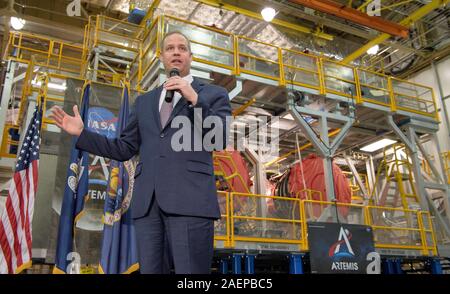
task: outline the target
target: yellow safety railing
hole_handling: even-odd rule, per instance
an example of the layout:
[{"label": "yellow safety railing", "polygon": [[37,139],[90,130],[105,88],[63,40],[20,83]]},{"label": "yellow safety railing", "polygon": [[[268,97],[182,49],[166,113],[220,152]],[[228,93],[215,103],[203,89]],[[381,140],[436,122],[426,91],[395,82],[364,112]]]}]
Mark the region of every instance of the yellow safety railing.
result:
[{"label": "yellow safety railing", "polygon": [[1,145],[0,150],[0,157],[5,158],[16,158],[19,141],[13,139],[10,133],[10,130],[14,130],[18,131],[20,127],[10,124],[5,124],[3,132]]},{"label": "yellow safety railing", "polygon": [[[311,200],[302,200],[295,198],[262,195],[246,193],[231,193],[219,192],[218,194],[222,218],[215,223],[215,241],[223,240],[226,247],[235,247],[237,242],[288,244],[298,245],[299,252],[309,250],[307,235],[307,224],[311,222],[324,221],[337,222],[334,208],[339,216],[339,222],[347,224],[367,225],[373,228],[375,248],[419,251],[422,256],[433,256],[437,255],[436,237],[433,228],[429,212],[405,209],[335,202]],[[266,204],[268,200],[275,200],[289,206],[290,209],[283,210],[281,214],[277,209],[273,210],[267,209]],[[327,210],[332,213],[324,218],[324,214]]]},{"label": "yellow safety railing", "polygon": [[[250,192],[248,185],[244,180],[237,167],[231,155],[232,154],[227,153],[223,154],[215,152],[213,154],[213,162],[216,171],[215,172],[216,175],[220,174],[227,183],[229,188],[232,190],[230,191],[236,192],[235,188],[232,181],[235,178],[237,178],[245,189],[247,193],[251,193]],[[231,164],[232,170],[228,175],[221,161],[217,159],[221,159],[225,160]]]},{"label": "yellow safety railing", "polygon": [[281,58],[283,66],[284,78],[285,82],[321,91],[322,82],[321,77],[320,62],[318,57],[303,53],[298,51],[287,49],[281,48]]},{"label": "yellow safety railing", "polygon": [[321,191],[314,190],[305,188],[301,190],[296,193],[296,198],[301,199],[311,200],[315,200],[320,199],[318,200],[323,201],[323,195]]},{"label": "yellow safety railing", "polygon": [[433,229],[431,225],[431,221],[428,212],[423,212],[415,210],[385,207],[367,206],[367,225],[371,226],[374,233],[375,247],[378,248],[416,250],[420,251],[424,255],[437,255],[436,243]]},{"label": "yellow safety railing", "polygon": [[329,93],[354,99],[358,101],[359,96],[360,97],[358,84],[357,73],[355,68],[351,66],[341,63],[321,58],[321,70],[323,82],[323,93]]},{"label": "yellow safety railing", "polygon": [[230,206],[229,205],[230,201],[229,197],[229,193],[219,191],[217,192],[218,198],[219,206],[221,214],[221,218],[215,222],[214,237],[214,241],[224,241],[224,246],[226,247],[230,246],[230,214],[229,210]]},{"label": "yellow safety railing", "polygon": [[434,92],[432,88],[427,86],[421,85],[391,77],[391,89],[393,97],[393,101],[394,109],[402,110],[423,115],[432,117],[439,120]]},{"label": "yellow safety railing", "polygon": [[[400,196],[401,204],[403,208],[408,209],[411,203],[419,204],[419,201],[416,190],[416,187],[414,183],[412,168],[412,164],[409,159],[408,151],[403,144],[394,144],[392,147],[393,153],[391,159],[388,159],[387,152],[388,148],[384,148],[383,153],[384,157],[383,161],[385,164],[385,172],[387,176],[387,181],[394,181],[398,190]],[[389,174],[388,168],[389,164],[393,164],[393,168]],[[404,156],[400,156],[400,152],[404,152]]]},{"label": "yellow safety railing", "polygon": [[279,51],[282,49],[276,46],[242,36],[237,36],[237,41],[238,45],[237,52],[238,67],[237,72],[250,74],[269,79],[276,80],[283,84],[284,78],[281,72],[281,63]]},{"label": "yellow safety railing", "polygon": [[40,65],[60,72],[77,76],[81,76],[85,53],[83,47],[69,44],[44,37],[27,33],[19,32],[11,32],[10,35],[7,51],[7,58],[23,63],[29,63],[33,57],[36,65]]},{"label": "yellow safety railing", "polygon": [[99,15],[95,16],[90,16],[87,35],[88,38],[87,43],[87,47],[90,48],[96,47],[102,45],[110,46],[115,48],[119,48],[126,51],[138,53],[143,31],[142,27],[138,25],[124,21],[107,17],[103,15]]},{"label": "yellow safety railing", "polygon": [[87,68],[87,53],[95,47],[113,48],[118,57],[132,61],[131,68],[126,69],[110,65],[106,66],[99,64],[98,74],[105,82],[115,84],[124,78],[129,78],[134,88],[141,89],[142,80],[159,56],[159,45],[162,35],[169,31],[177,30],[186,34],[191,42],[194,61],[227,70],[236,75],[244,73],[277,81],[281,86],[292,84],[315,90],[324,95],[329,94],[352,98],[357,103],[362,102],[386,106],[395,112],[399,110],[425,116],[439,120],[434,91],[430,87],[387,76],[365,68],[355,67],[322,57],[276,46],[243,36],[238,36],[216,28],[202,25],[171,16],[161,15],[148,22],[138,25],[100,15],[90,17],[89,22],[85,29],[85,39],[82,47],[71,45],[42,38],[43,42],[31,42],[26,38],[36,38],[36,36],[19,33],[11,33],[9,45],[8,57],[28,61],[33,53],[46,58],[44,64],[58,68],[65,69],[81,75],[85,73]]},{"label": "yellow safety railing", "polygon": [[159,32],[160,30],[161,22],[159,18],[156,18],[146,29],[143,35],[142,45],[140,49],[140,53],[135,59],[132,64],[130,73],[130,77],[131,85],[135,87],[139,87],[143,77],[143,73],[147,73],[151,67],[155,64],[159,56],[159,45],[160,41],[159,39],[161,35]]},{"label": "yellow safety railing", "polygon": [[162,33],[176,30],[181,32],[187,36],[190,40],[193,54],[193,60],[206,64],[228,69],[235,70],[235,54],[234,35],[215,28],[198,24],[185,20],[171,16],[165,16],[161,17],[161,31]]},{"label": "yellow safety railing", "polygon": [[[108,55],[108,58],[103,57],[96,63],[97,69],[95,73],[98,80],[111,84],[120,86],[120,82],[125,79],[129,79],[129,76],[131,68],[124,67],[124,64],[117,61],[122,60],[133,62],[132,67],[135,63],[139,68],[142,45],[142,40],[144,31],[143,27],[135,24],[120,20],[107,17],[103,15],[89,16],[89,22],[85,29],[85,39],[83,45],[87,52],[91,52],[95,48],[99,48],[101,52],[106,51]],[[92,66],[90,68],[85,69],[93,70]],[[133,85],[134,89],[137,86]]]},{"label": "yellow safety railing", "polygon": [[[363,201],[364,199],[364,195],[363,195],[360,187],[357,182],[356,178],[353,174],[352,172],[343,171],[343,173],[347,178],[349,181],[351,192],[351,197],[352,201]],[[360,173],[358,174],[364,185],[366,189],[366,191],[370,191],[367,174],[362,174]]]},{"label": "yellow safety railing", "polygon": [[[292,198],[243,193],[230,193],[230,234],[231,246],[234,246],[236,241],[249,242],[275,243],[290,244],[298,245],[300,250],[305,241],[306,237],[303,233],[300,212],[300,200],[296,198]],[[265,205],[269,199],[284,202],[291,207],[289,215],[277,215],[272,212],[264,210]]]},{"label": "yellow safety railing", "polygon": [[[307,229],[307,223],[310,222],[324,221],[325,222],[337,222],[335,211],[337,211],[339,216],[339,222],[347,224],[351,224],[366,225],[366,216],[363,205],[357,204],[336,202],[311,200],[302,200],[301,203],[302,217],[303,217],[302,221],[304,228],[303,228],[306,233]],[[323,214],[328,210],[330,211],[330,215],[324,219]],[[308,251],[309,247],[306,239],[304,249]]]},{"label": "yellow safety railing", "polygon": [[[395,197],[391,205],[395,207],[400,206],[406,209],[410,208],[410,205],[417,206],[419,202],[413,177],[412,168],[412,164],[409,159],[408,153],[403,144],[394,144],[394,145],[384,149],[383,152],[383,159],[378,166],[375,181],[369,196],[369,203],[383,206],[387,205],[388,196]],[[395,183],[395,187],[398,192],[394,195],[388,195],[389,183]],[[385,191],[379,191],[379,185],[384,178],[386,182]],[[393,153],[388,155],[387,151],[392,147]],[[403,156],[399,153],[403,152]],[[379,198],[374,197],[379,195]]]},{"label": "yellow safety railing", "polygon": [[359,80],[360,89],[361,101],[385,106],[390,107],[392,103],[392,97],[390,89],[390,81],[388,76],[372,71],[367,70],[365,69],[357,68],[357,72]]},{"label": "yellow safety railing", "polygon": [[[186,34],[191,41],[194,60],[206,64],[230,70],[232,74],[238,75],[244,73],[276,81],[281,85],[293,84],[316,90],[321,94],[332,94],[355,99],[356,103],[365,102],[389,107],[392,111],[401,110],[438,119],[437,110],[434,94],[431,88],[390,77],[369,69],[356,67],[336,61],[290,49],[278,47],[268,43],[242,36],[234,35],[215,28],[198,24],[171,16],[159,15],[144,31],[142,54],[140,60],[145,60],[145,65],[141,65],[141,75],[145,75],[146,71],[159,55],[159,41],[165,32],[177,30]],[[137,64],[132,76],[137,78]]]}]

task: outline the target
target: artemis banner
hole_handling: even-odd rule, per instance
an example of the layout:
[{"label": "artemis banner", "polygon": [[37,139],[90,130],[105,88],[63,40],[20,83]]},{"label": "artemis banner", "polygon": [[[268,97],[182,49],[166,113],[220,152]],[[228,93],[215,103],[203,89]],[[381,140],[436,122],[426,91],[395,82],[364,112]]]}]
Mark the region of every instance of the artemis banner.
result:
[{"label": "artemis banner", "polygon": [[331,223],[316,222],[312,223],[308,223],[308,239],[310,251],[311,273],[348,274],[380,274],[380,259],[379,254],[375,252],[374,245],[372,228],[368,226]]}]

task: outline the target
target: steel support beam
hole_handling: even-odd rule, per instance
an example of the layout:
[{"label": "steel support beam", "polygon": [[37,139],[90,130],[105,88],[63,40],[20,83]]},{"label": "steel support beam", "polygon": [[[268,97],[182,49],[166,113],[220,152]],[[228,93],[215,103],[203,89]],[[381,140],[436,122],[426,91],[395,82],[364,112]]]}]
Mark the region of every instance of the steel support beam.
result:
[{"label": "steel support beam", "polygon": [[[336,198],[335,192],[333,172],[332,159],[333,154],[330,145],[328,134],[328,128],[327,121],[326,117],[321,116],[319,120],[320,124],[320,132],[321,142],[326,148],[326,155],[323,159],[324,171],[324,175],[325,185],[327,193],[328,199],[330,201],[334,201]],[[341,133],[338,134],[341,135]]]},{"label": "steel support beam", "polygon": [[444,116],[444,120],[447,130],[447,139],[449,139],[450,133],[450,127],[449,114],[444,100],[443,99],[445,95],[444,96],[444,91],[442,85],[441,78],[439,74],[438,70],[435,64],[435,61],[432,61],[431,64],[434,75],[438,85],[439,95],[439,99],[442,105],[443,114]]},{"label": "steel support beam", "polygon": [[422,154],[432,171],[439,183],[443,184],[444,182],[443,178],[441,176],[437,170],[434,164],[430,159],[426,151],[422,145],[420,141],[420,139],[415,132],[413,132],[413,136],[417,146],[418,146]]},{"label": "steel support beam", "polygon": [[365,186],[362,181],[362,180],[357,171],[350,156],[346,155],[344,157],[352,173],[356,180],[356,181],[364,196],[365,200],[368,199],[369,194]]},{"label": "steel support beam", "polygon": [[[283,0],[278,0],[273,2],[272,3],[272,7],[278,11],[281,11],[288,15],[303,19],[337,30],[359,37],[366,40],[372,40],[376,35],[369,33],[365,30],[353,27],[349,24],[345,24],[331,19],[325,15],[324,16],[316,15],[312,15],[305,12],[300,8],[296,5],[286,2]],[[407,52],[413,52],[421,56],[424,56],[424,54],[418,50],[398,43],[391,43],[386,41],[382,43],[395,49],[400,49]],[[246,0],[253,3],[260,4],[260,1],[256,0]],[[372,3],[372,0],[368,1]],[[224,28],[225,32],[227,30]]]},{"label": "steel support beam", "polygon": [[420,166],[420,161],[418,157],[418,154],[416,146],[415,135],[415,131],[413,127],[409,126],[407,128],[407,138],[408,144],[404,140],[405,145],[408,145],[414,148],[409,148],[410,152],[410,157],[412,161],[412,166],[414,177],[415,182],[419,198],[421,208],[425,211],[429,211],[428,200],[427,202],[428,196],[424,184],[424,180],[421,173]]},{"label": "steel support beam", "polygon": [[[376,189],[375,184],[376,180],[376,176],[373,162],[373,158],[372,155],[369,155],[369,157],[366,161],[366,169],[368,180],[369,185],[369,189],[370,191],[374,190]],[[375,193],[377,192],[375,191],[374,191]],[[369,192],[371,193],[373,192]]]},{"label": "steel support beam", "polygon": [[[335,154],[337,151],[337,150],[341,144],[345,137],[348,133],[353,124],[353,122],[352,120],[348,120],[342,128],[338,135],[336,136],[331,145],[331,154]],[[329,137],[328,135],[327,138]]]},{"label": "steel support beam", "polygon": [[[266,191],[266,173],[265,166],[260,159],[260,156],[253,150],[247,147],[245,149],[245,154],[246,156],[254,166],[255,170],[255,193],[258,194],[265,195]],[[264,204],[266,203],[264,199]]]},{"label": "steel support beam", "polygon": [[[399,24],[409,27],[411,24],[420,19],[432,11],[438,8],[447,4],[450,0],[434,0],[429,3],[423,6],[401,21]],[[343,59],[342,63],[349,63],[367,52],[367,50],[378,44],[379,44],[387,40],[392,35],[384,33],[374,39],[352,53]]]},{"label": "steel support beam", "polygon": [[387,121],[391,128],[394,132],[401,140],[407,147],[407,148],[413,152],[416,148],[411,142],[405,135],[401,129],[396,125],[393,119],[392,115],[388,115],[387,120]]},{"label": "steel support beam", "polygon": [[446,177],[447,171],[446,171],[444,162],[442,156],[442,152],[439,143],[438,137],[436,133],[432,133],[434,134],[431,134],[431,139],[433,143],[433,144],[436,148],[436,153],[437,160],[439,163],[440,169],[442,173],[443,179],[444,180],[443,183],[445,184],[447,183],[447,179]]},{"label": "steel support beam", "polygon": [[[264,21],[260,13],[238,7],[218,1],[214,0],[195,0],[204,4],[215,7],[231,11],[253,18]],[[290,23],[289,22],[277,19],[274,19],[270,22],[273,24],[285,27],[289,29],[297,31],[308,34],[312,34],[320,38],[331,41],[333,40],[333,36],[322,32],[317,32],[310,28]]]},{"label": "steel support beam", "polygon": [[[410,140],[410,144],[414,146],[414,150],[410,150],[411,152],[410,156],[412,161],[412,165],[413,169],[415,182],[419,196],[420,203],[422,210],[431,211],[438,221],[448,236],[450,236],[450,229],[449,220],[444,218],[441,214],[436,207],[434,203],[429,196],[425,188],[425,183],[420,170],[420,161],[418,157],[417,149],[415,147],[415,132],[414,127],[408,125],[407,129],[408,139]],[[444,200],[448,202],[448,198]]]},{"label": "steel support beam", "polygon": [[306,7],[342,18],[348,21],[362,25],[388,34],[405,38],[408,36],[408,28],[401,24],[399,24],[388,21],[376,16],[371,16],[358,10],[330,0],[289,0],[289,2],[299,4]]},{"label": "steel support beam", "polygon": [[[289,98],[288,103],[288,110],[299,125],[301,129],[319,154],[323,158],[324,170],[324,175],[327,194],[329,201],[335,201],[334,184],[332,165],[332,159],[334,154],[337,150],[353,124],[353,119],[342,115],[313,110],[300,106],[295,105],[292,98]],[[330,145],[327,119],[329,118],[345,123],[332,144]],[[320,131],[320,139],[307,121],[303,118],[302,113],[314,116],[319,117]]]},{"label": "steel support beam", "polygon": [[231,100],[235,98],[236,96],[242,92],[242,87],[243,89],[242,83],[242,79],[238,78],[236,78],[236,86],[230,91],[229,92],[229,99]]},{"label": "steel support beam", "polygon": [[315,132],[311,129],[310,125],[304,120],[293,105],[289,105],[288,107],[291,114],[296,121],[299,125],[301,129],[302,130],[321,157],[325,158],[328,154],[328,150],[329,146],[324,145],[317,136]]}]

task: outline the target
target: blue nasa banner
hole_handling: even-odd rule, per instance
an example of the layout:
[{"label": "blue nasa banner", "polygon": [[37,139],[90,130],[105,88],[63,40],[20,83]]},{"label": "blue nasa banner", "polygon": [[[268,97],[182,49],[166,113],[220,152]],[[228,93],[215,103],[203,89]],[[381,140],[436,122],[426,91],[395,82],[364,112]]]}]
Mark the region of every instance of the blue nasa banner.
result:
[{"label": "blue nasa banner", "polygon": [[364,274],[368,273],[372,274],[379,273],[379,255],[375,251],[372,228],[368,226],[359,225],[318,222],[308,223],[308,238],[310,253],[311,273],[341,274]]},{"label": "blue nasa banner", "polygon": [[94,132],[105,136],[111,139],[116,137],[116,132],[118,125],[118,117],[112,112],[106,108],[102,107],[90,107],[88,114],[88,129]]},{"label": "blue nasa banner", "polygon": [[[85,214],[78,220],[77,227],[80,229],[90,231],[103,231],[103,224],[102,220],[104,203],[105,202],[108,184],[110,159],[91,154],[89,156],[89,167],[88,196],[85,205]],[[112,139],[116,137],[116,132],[118,125],[118,115],[106,107],[90,107],[87,115],[88,119],[86,126],[91,131],[107,137],[107,138]]]},{"label": "blue nasa banner", "polygon": [[[116,136],[116,132],[118,125],[118,117],[108,109],[103,107],[90,107],[88,114],[88,129],[93,132],[103,135],[110,139],[114,139]],[[100,160],[90,159],[90,173],[89,182],[90,194],[92,198],[93,192],[95,192],[104,196],[99,196],[99,200],[104,201],[108,182],[109,173],[107,169],[110,161],[107,157]]]},{"label": "blue nasa banner", "polygon": [[[75,268],[71,262],[73,255],[73,243],[75,228],[78,221],[83,215],[85,202],[88,196],[88,168],[89,156],[87,152],[80,150],[76,148],[76,136],[72,140],[72,144],[67,173],[66,182],[61,210],[58,230],[57,245],[55,259],[55,266],[52,273],[59,274],[75,272]],[[83,96],[81,104],[80,115],[85,125],[88,121],[89,99],[91,85],[86,83],[83,90]]]}]

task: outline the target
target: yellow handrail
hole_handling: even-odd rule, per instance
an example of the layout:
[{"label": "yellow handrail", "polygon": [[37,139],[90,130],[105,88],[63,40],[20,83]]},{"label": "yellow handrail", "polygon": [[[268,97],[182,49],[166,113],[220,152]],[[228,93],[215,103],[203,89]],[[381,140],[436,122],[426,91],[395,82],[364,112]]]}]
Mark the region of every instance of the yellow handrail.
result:
[{"label": "yellow handrail", "polygon": [[[137,78],[136,84],[139,89],[145,73],[157,59],[153,57],[149,64],[142,64],[142,57],[148,53],[152,46],[156,41],[156,57],[159,56],[159,43],[164,32],[165,24],[173,20],[226,36],[230,38],[227,42],[228,46],[211,45],[195,39],[191,42],[219,51],[229,56],[229,63],[219,62],[212,57],[208,60],[196,56],[194,60],[198,62],[219,67],[230,70],[231,74],[238,75],[242,72],[274,80],[283,86],[291,82],[297,85],[317,90],[323,95],[334,94],[355,99],[356,103],[362,102],[383,105],[391,108],[392,113],[400,110],[414,114],[430,117],[437,121],[439,120],[436,99],[432,88],[430,87],[388,76],[380,73],[359,67],[350,66],[341,62],[327,58],[305,53],[288,48],[279,47],[254,39],[229,33],[216,28],[202,25],[171,16],[161,15],[154,19],[149,27],[139,26],[104,16],[90,17],[88,24],[85,28],[83,44],[79,46],[49,39],[45,37],[19,32],[11,32],[7,50],[9,58],[24,63],[29,63],[31,56],[37,54],[45,58],[34,63],[42,66],[82,76],[86,67],[87,50],[100,43],[107,46],[129,50],[137,55],[133,62],[138,63],[137,72],[133,72],[133,80]],[[101,39],[101,33],[100,22],[104,20],[110,20],[118,24],[125,24],[131,28],[142,31],[143,34],[130,39],[136,40],[132,47],[118,44]],[[272,57],[266,58],[242,51],[239,47],[239,40],[257,43],[263,46],[274,49]],[[273,64],[268,74],[251,68],[240,67],[240,56]],[[385,101],[362,97],[361,87],[366,87],[385,92]],[[367,83],[358,76],[364,72],[372,74],[387,82],[386,87],[378,87]],[[344,90],[330,87],[330,81],[334,83],[347,83],[355,88],[355,93],[349,94]],[[309,77],[309,81],[290,81],[285,75],[287,69],[295,74],[301,72],[302,77]],[[295,55],[310,59],[303,60],[308,66],[298,66],[283,57]],[[347,69],[351,78],[344,77],[339,74],[325,73],[327,66],[333,66],[339,73],[339,69]],[[155,28],[157,25],[156,40],[154,36],[146,48],[142,48],[142,44]],[[28,40],[38,40],[44,45],[40,47],[28,46],[24,41],[24,37]],[[405,104],[409,101],[423,104],[423,109]],[[73,53],[78,52],[79,56],[65,54],[65,48],[70,48]],[[404,91],[398,88],[399,84],[408,85],[408,91]],[[80,70],[76,70],[75,66],[80,66]],[[114,78],[111,82],[118,80]],[[419,94],[410,94],[415,92]]]},{"label": "yellow handrail", "polygon": [[[247,193],[225,193],[228,194],[226,209],[226,214],[222,216],[228,224],[226,232],[227,236],[217,235],[214,240],[223,240],[231,247],[236,247],[236,241],[246,242],[287,244],[298,245],[299,251],[308,251],[307,230],[307,222],[312,220],[307,218],[306,210],[306,206],[311,205],[318,205],[322,207],[329,205],[337,205],[337,207],[359,209],[363,216],[359,224],[370,226],[373,230],[375,235],[375,248],[383,248],[419,251],[423,256],[437,255],[437,250],[435,237],[430,217],[428,212],[409,209],[385,207],[346,203],[336,203],[328,201],[306,200],[302,200],[295,198],[262,195]],[[290,202],[294,207],[298,208],[298,214],[292,213],[284,217],[254,213],[253,212],[257,210],[250,210],[250,213],[246,213],[248,209],[244,209],[240,206],[235,208],[233,202],[240,197],[247,198],[250,203],[254,206],[260,201],[266,199],[273,199]],[[278,224],[291,225],[293,230],[284,228],[284,233],[292,232],[289,237],[273,236],[267,236],[264,232],[250,225],[257,223],[262,224],[264,228],[270,224]],[[413,216],[417,219],[417,223],[406,227],[400,227],[396,224],[392,225],[383,221],[384,213],[388,211],[395,211],[397,215],[402,215],[405,223],[408,215]],[[237,220],[246,229],[245,233],[235,231],[240,227],[235,227]],[[387,233],[391,234],[390,239],[379,239],[379,237]],[[426,220],[426,226],[423,220]]]}]

